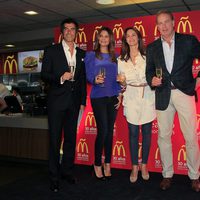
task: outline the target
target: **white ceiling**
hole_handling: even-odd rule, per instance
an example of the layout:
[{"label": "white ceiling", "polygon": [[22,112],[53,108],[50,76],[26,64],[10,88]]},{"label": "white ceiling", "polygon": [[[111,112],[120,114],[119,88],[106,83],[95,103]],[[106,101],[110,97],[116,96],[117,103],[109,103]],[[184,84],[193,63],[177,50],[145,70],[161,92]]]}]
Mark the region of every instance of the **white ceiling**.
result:
[{"label": "white ceiling", "polygon": [[[194,10],[200,10],[200,0],[161,0],[157,2],[147,3],[134,3],[140,0],[115,0],[116,3],[111,5],[102,5],[96,4],[95,0],[0,0],[0,52],[39,49],[53,42],[53,28],[59,25],[62,20],[67,17],[73,17],[80,23],[90,23],[100,21],[124,18],[129,18],[148,15],[154,15],[159,9],[168,9],[173,12],[178,12]],[[38,11],[39,15],[33,16],[28,16],[23,13],[28,10]],[[12,43],[16,45],[16,48],[10,50],[3,46],[8,43]]]}]

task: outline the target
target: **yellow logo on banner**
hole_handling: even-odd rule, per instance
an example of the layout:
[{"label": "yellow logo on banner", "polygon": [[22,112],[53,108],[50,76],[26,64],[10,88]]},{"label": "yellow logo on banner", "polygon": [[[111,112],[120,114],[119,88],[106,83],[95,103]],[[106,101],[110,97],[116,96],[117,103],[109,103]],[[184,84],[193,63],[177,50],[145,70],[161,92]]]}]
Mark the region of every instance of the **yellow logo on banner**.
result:
[{"label": "yellow logo on banner", "polygon": [[61,43],[63,38],[61,33],[59,36],[58,43]]},{"label": "yellow logo on banner", "polygon": [[158,34],[158,29],[157,24],[154,29],[154,36],[157,36]]},{"label": "yellow logo on banner", "polygon": [[139,143],[138,156],[140,159],[142,156],[142,143]]},{"label": "yellow logo on banner", "polygon": [[86,142],[85,143],[86,139],[81,138],[79,141],[78,145],[77,146],[77,152],[85,153],[83,152],[88,153],[89,151],[88,150],[88,146]]},{"label": "yellow logo on banner", "polygon": [[158,160],[159,150],[158,146],[155,153],[155,159]]},{"label": "yellow logo on banner", "polygon": [[78,43],[76,42],[82,43],[82,42],[86,43],[87,42],[86,35],[84,31],[84,28],[79,28],[79,32],[77,34],[75,42]]},{"label": "yellow logo on banner", "polygon": [[15,67],[15,72],[18,72],[18,66],[17,62],[14,57],[14,55],[10,56],[7,56],[6,60],[4,64],[4,74],[6,74],[7,70],[8,67],[8,73],[12,74],[14,71],[13,70]]},{"label": "yellow logo on banner", "polygon": [[142,35],[142,37],[145,37],[146,36],[144,26],[143,28],[142,21],[138,22],[135,22],[134,28],[135,27]]},{"label": "yellow logo on banner", "polygon": [[178,24],[177,29],[177,31],[179,34],[181,27],[183,31],[183,33],[187,33],[186,32],[189,28],[189,33],[192,33],[192,27],[190,21],[188,20],[189,16],[185,17],[181,17],[181,18]]},{"label": "yellow logo on banner", "polygon": [[200,114],[197,114],[197,128],[200,128]]},{"label": "yellow logo on banner", "polygon": [[181,159],[181,154],[183,159],[185,162],[186,160],[186,154],[185,145],[182,145],[181,148],[178,153],[178,161],[182,160]]},{"label": "yellow logo on banner", "polygon": [[85,126],[91,126],[96,127],[96,122],[95,118],[93,114],[93,112],[88,112],[88,113],[85,120]]},{"label": "yellow logo on banner", "polygon": [[94,42],[99,29],[103,27],[101,26],[96,26],[94,31],[93,34],[93,42]]},{"label": "yellow logo on banner", "polygon": [[120,32],[122,37],[123,33],[123,30],[121,26],[121,22],[120,24],[115,24],[113,30],[113,34],[117,35],[116,36],[116,39],[119,39],[120,35]]},{"label": "yellow logo on banner", "polygon": [[199,59],[195,59],[195,64],[198,64],[199,63]]},{"label": "yellow logo on banner", "polygon": [[124,158],[126,156],[125,149],[123,145],[123,141],[116,141],[116,144],[114,145],[113,152],[113,156],[117,155],[116,154],[116,151],[118,156],[122,155]]}]

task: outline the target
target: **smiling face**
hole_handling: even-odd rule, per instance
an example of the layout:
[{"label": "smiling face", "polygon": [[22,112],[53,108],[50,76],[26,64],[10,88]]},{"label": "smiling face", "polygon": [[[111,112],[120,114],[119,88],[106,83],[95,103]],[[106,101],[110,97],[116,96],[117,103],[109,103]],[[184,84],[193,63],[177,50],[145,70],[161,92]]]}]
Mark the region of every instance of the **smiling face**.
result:
[{"label": "smiling face", "polygon": [[101,48],[104,47],[105,48],[106,46],[107,48],[110,43],[110,37],[107,31],[106,30],[102,30],[101,33],[100,33],[98,38],[99,44],[101,47]]},{"label": "smiling face", "polygon": [[74,42],[74,41],[76,37],[76,27],[74,23],[65,23],[62,35],[63,35],[63,38],[67,44],[68,43]]},{"label": "smiling face", "polygon": [[163,38],[167,40],[170,39],[171,39],[172,35],[173,37],[174,31],[174,21],[169,14],[165,13],[161,13],[161,14],[157,16],[157,26],[159,31]]},{"label": "smiling face", "polygon": [[129,29],[126,34],[126,42],[127,42],[129,46],[138,46],[138,36],[136,32],[134,30],[130,29]]}]

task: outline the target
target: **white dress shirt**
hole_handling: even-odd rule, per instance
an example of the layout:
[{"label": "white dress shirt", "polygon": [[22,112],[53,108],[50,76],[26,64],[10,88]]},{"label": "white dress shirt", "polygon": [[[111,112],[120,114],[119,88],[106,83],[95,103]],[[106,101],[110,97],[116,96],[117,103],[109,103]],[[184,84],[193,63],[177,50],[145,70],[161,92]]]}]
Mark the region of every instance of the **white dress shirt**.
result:
[{"label": "white dress shirt", "polygon": [[174,34],[170,42],[172,44],[170,45],[161,37],[162,44],[164,56],[166,65],[166,67],[169,73],[171,73],[173,65],[174,59],[175,39],[175,34]]},{"label": "white dress shirt", "polygon": [[[76,66],[76,52],[77,52],[76,48],[76,44],[74,43],[73,55],[71,55],[69,46],[67,44],[64,40],[62,40],[62,44],[64,51],[68,64],[68,66],[74,66],[74,72],[73,76],[75,74]],[[62,79],[62,76],[60,79],[61,84],[65,83],[64,82]]]}]

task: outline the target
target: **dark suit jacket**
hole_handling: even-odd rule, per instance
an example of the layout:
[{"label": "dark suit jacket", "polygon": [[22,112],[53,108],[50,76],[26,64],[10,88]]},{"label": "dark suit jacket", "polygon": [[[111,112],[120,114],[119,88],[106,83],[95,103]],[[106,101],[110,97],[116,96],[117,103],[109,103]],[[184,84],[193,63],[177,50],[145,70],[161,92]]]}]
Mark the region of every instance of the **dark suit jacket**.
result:
[{"label": "dark suit jacket", "polygon": [[75,81],[76,82],[66,81],[65,80],[64,84],[60,84],[60,79],[63,74],[69,70],[68,63],[64,51],[62,44],[57,44],[50,47],[45,50],[41,73],[42,79],[50,84],[50,89],[48,95],[48,105],[51,106],[56,107],[56,109],[65,109],[73,104],[74,106],[86,105],[86,80],[84,60],[85,55],[85,51],[84,51],[77,47],[76,60],[76,69],[74,77]]},{"label": "dark suit jacket", "polygon": [[[200,58],[200,44],[195,36],[183,34],[175,33],[175,44],[174,61],[172,70],[170,75],[167,69],[165,63],[164,56],[161,38],[148,45],[147,50],[147,56],[146,63],[147,61],[146,72],[146,78],[149,85],[153,88],[151,85],[152,79],[155,75],[155,71],[156,67],[162,67],[163,74],[162,83],[161,87],[155,87],[156,101],[156,110],[165,110],[168,106],[170,98],[171,90],[171,81],[175,87],[184,93],[191,96],[195,94],[195,85],[196,81],[193,77],[192,70],[192,66],[194,58]],[[200,73],[197,74],[200,76]]]}]

